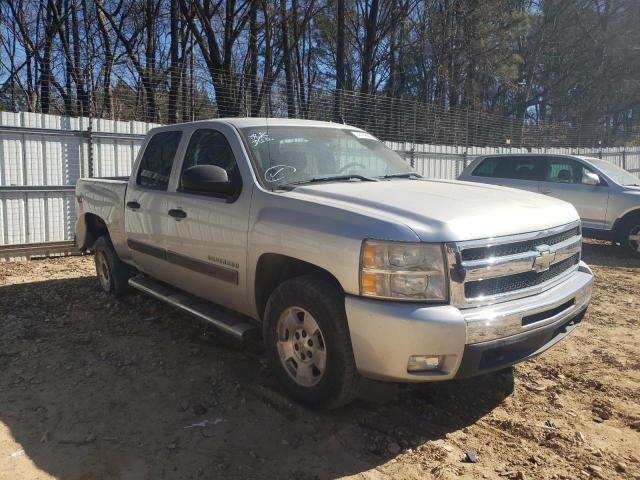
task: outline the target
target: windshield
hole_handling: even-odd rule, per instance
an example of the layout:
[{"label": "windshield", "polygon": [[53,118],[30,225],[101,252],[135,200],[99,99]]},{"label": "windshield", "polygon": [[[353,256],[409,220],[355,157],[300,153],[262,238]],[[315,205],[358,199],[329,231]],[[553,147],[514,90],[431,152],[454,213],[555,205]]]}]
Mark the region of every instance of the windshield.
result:
[{"label": "windshield", "polygon": [[615,182],[621,185],[640,185],[640,179],[623,169],[609,162],[603,160],[592,158],[586,159]]},{"label": "windshield", "polygon": [[319,127],[262,126],[241,129],[241,133],[244,137],[254,157],[257,174],[267,188],[275,189],[287,184],[298,184],[319,181],[331,181],[332,176],[334,181],[354,181],[371,180],[391,175],[413,174],[413,170],[402,158],[368,133],[341,128]]}]

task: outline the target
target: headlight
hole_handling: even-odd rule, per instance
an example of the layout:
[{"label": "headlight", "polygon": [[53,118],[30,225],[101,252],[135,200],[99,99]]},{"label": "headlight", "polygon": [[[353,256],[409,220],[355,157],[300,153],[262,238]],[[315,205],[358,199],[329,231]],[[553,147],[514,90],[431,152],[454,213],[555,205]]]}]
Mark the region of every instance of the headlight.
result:
[{"label": "headlight", "polygon": [[444,256],[442,244],[407,243],[366,240],[362,244],[361,257],[360,287],[361,295],[372,297],[421,301],[445,301],[447,289],[445,279]]}]

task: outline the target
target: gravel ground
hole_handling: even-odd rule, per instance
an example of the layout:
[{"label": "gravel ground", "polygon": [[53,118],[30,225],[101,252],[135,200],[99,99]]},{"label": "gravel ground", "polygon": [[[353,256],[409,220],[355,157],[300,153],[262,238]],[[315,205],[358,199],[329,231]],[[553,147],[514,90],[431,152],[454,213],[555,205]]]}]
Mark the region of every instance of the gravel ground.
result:
[{"label": "gravel ground", "polygon": [[313,412],[291,403],[278,389],[259,348],[243,345],[159,302],[136,294],[118,302],[99,292],[91,257],[74,257],[0,265],[0,453],[0,479],[288,478],[309,480],[329,478],[556,479],[597,478],[640,479],[640,261],[626,259],[620,250],[603,243],[586,243],[584,257],[596,273],[594,300],[582,325],[569,338],[543,356],[502,373],[464,381],[422,385],[368,384],[359,401],[336,412]]}]

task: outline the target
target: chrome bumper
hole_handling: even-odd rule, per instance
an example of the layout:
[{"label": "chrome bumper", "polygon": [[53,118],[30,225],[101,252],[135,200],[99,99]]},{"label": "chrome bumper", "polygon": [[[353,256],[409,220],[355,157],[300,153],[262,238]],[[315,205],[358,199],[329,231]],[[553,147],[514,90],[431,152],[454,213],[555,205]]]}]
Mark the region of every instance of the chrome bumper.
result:
[{"label": "chrome bumper", "polygon": [[[450,305],[438,306],[375,300],[352,296],[346,296],[345,305],[355,359],[359,371],[366,377],[384,380],[419,382],[445,380],[460,376],[476,375],[508,366],[538,354],[555,344],[573,329],[566,326],[580,319],[590,300],[593,276],[587,265],[581,262],[579,270],[559,285],[537,295],[489,306],[466,309],[460,309]],[[407,360],[412,355],[437,355],[443,358],[440,370],[420,373],[407,373]],[[489,363],[485,360],[491,355],[493,360]]]},{"label": "chrome bumper", "polygon": [[466,344],[472,344],[492,340],[522,333],[551,324],[560,323],[584,309],[590,300],[592,292],[592,273],[585,263],[581,263],[578,271],[563,283],[538,295],[491,306],[462,310],[467,326]]}]

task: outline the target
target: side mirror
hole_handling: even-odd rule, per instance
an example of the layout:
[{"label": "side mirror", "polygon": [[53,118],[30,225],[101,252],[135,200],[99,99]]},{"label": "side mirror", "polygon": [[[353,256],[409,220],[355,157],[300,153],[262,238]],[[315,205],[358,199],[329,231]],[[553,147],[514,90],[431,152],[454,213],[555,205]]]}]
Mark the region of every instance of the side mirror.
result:
[{"label": "side mirror", "polygon": [[601,181],[599,176],[597,174],[590,172],[584,172],[581,183],[585,185],[591,185],[593,186],[600,185]]},{"label": "side mirror", "polygon": [[191,191],[223,195],[230,195],[234,193],[234,187],[231,181],[229,181],[227,172],[223,168],[213,165],[198,165],[187,168],[182,174],[181,181],[182,189]]}]

